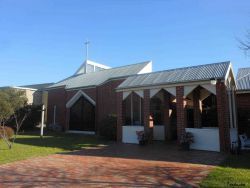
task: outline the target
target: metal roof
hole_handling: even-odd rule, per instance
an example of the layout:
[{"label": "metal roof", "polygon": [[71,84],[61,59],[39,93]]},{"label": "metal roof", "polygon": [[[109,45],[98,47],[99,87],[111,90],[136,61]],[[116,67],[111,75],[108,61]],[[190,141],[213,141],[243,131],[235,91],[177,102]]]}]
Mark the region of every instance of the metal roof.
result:
[{"label": "metal roof", "polygon": [[224,80],[229,68],[231,63],[229,61],[225,62],[210,64],[180,68],[162,71],[133,76],[129,77],[122,83],[118,86],[118,89],[132,88],[139,87],[155,85],[173,84],[178,83],[197,81],[203,81],[213,79],[220,79]]},{"label": "metal roof", "polygon": [[237,77],[237,81],[236,79],[237,85],[237,90],[250,90],[250,68],[241,68],[238,70]]},{"label": "metal roof", "polygon": [[82,87],[90,87],[99,85],[110,79],[129,76],[131,75],[138,74],[144,67],[150,63],[152,62],[150,61],[146,61],[148,62],[144,62],[125,66],[113,68],[105,70],[102,70],[98,72],[94,72],[86,74],[84,74],[74,75],[59,82],[47,88],[50,89],[65,86],[65,89],[70,89]]},{"label": "metal roof", "polygon": [[30,88],[40,90],[46,89],[45,88],[50,86],[54,84],[55,83],[41,83],[43,84],[38,84],[26,85],[20,86],[18,87],[26,88]]}]

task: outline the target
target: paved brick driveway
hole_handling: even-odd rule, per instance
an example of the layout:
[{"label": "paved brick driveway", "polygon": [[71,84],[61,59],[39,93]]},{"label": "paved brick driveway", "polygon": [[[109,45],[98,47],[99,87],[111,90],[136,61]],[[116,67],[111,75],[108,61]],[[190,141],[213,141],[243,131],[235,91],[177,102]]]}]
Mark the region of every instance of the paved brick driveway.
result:
[{"label": "paved brick driveway", "polygon": [[212,152],[190,151],[179,151],[175,146],[162,144],[153,145],[142,147],[136,145],[112,144],[106,147],[94,148],[87,148],[80,151],[67,154],[59,154],[25,160],[0,166],[0,183],[1,187],[163,187],[167,186],[180,187],[194,187],[208,174],[210,170],[225,157],[221,154]]}]

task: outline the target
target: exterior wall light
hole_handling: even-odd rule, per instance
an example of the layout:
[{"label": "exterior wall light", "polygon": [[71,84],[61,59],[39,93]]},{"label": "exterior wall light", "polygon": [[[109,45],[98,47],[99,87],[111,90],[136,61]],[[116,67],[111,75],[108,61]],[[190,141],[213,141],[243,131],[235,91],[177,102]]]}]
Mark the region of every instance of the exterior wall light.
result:
[{"label": "exterior wall light", "polygon": [[211,86],[212,85],[216,85],[217,81],[215,78],[214,78],[210,79]]}]

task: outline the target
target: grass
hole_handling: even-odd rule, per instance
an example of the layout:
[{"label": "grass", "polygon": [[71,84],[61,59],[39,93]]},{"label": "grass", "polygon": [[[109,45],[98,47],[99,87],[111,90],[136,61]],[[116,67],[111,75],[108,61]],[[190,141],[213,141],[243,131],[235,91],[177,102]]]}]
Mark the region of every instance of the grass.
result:
[{"label": "grass", "polygon": [[13,146],[12,149],[8,149],[7,144],[0,140],[0,164],[8,163],[11,162],[25,159],[33,157],[44,156],[57,153],[68,152],[81,149],[81,148],[101,145],[102,141],[98,140],[96,137],[92,136],[59,133],[53,134],[51,133],[45,136],[41,139],[38,132],[36,135],[34,132],[30,134],[26,134],[18,135],[16,142]]},{"label": "grass", "polygon": [[201,186],[202,187],[214,187],[218,188],[223,187],[250,187],[250,153],[244,153],[238,156],[234,155],[229,156],[221,165],[217,167],[209,174],[207,178],[202,181]]}]

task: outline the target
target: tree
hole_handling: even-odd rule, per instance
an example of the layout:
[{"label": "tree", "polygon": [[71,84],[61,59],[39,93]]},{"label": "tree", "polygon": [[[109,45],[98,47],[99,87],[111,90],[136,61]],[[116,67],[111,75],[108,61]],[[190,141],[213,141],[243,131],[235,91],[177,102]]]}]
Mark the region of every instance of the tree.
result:
[{"label": "tree", "polygon": [[240,45],[240,49],[241,49],[247,54],[250,50],[250,31],[248,30],[246,35],[246,39],[243,41],[244,40],[239,40]]},{"label": "tree", "polygon": [[[30,112],[30,108],[27,108],[27,99],[24,91],[13,89],[6,89],[0,91],[0,117],[1,127],[2,131],[0,131],[0,136],[8,145],[10,149],[15,140],[24,121],[28,116]],[[12,144],[10,144],[9,140],[6,133],[5,122],[11,118],[14,118],[15,122],[15,133],[14,138]]]},{"label": "tree", "polygon": [[11,116],[14,112],[14,111],[11,106],[7,99],[8,99],[8,97],[6,93],[2,91],[0,91],[0,138],[4,140],[4,142],[9,146],[7,147],[11,148],[11,142],[9,140],[8,133],[6,131],[5,123]]},{"label": "tree", "polygon": [[5,123],[10,117],[14,112],[14,111],[11,105],[8,101],[8,97],[7,93],[3,92],[5,91],[0,91],[0,126],[5,125]]}]

